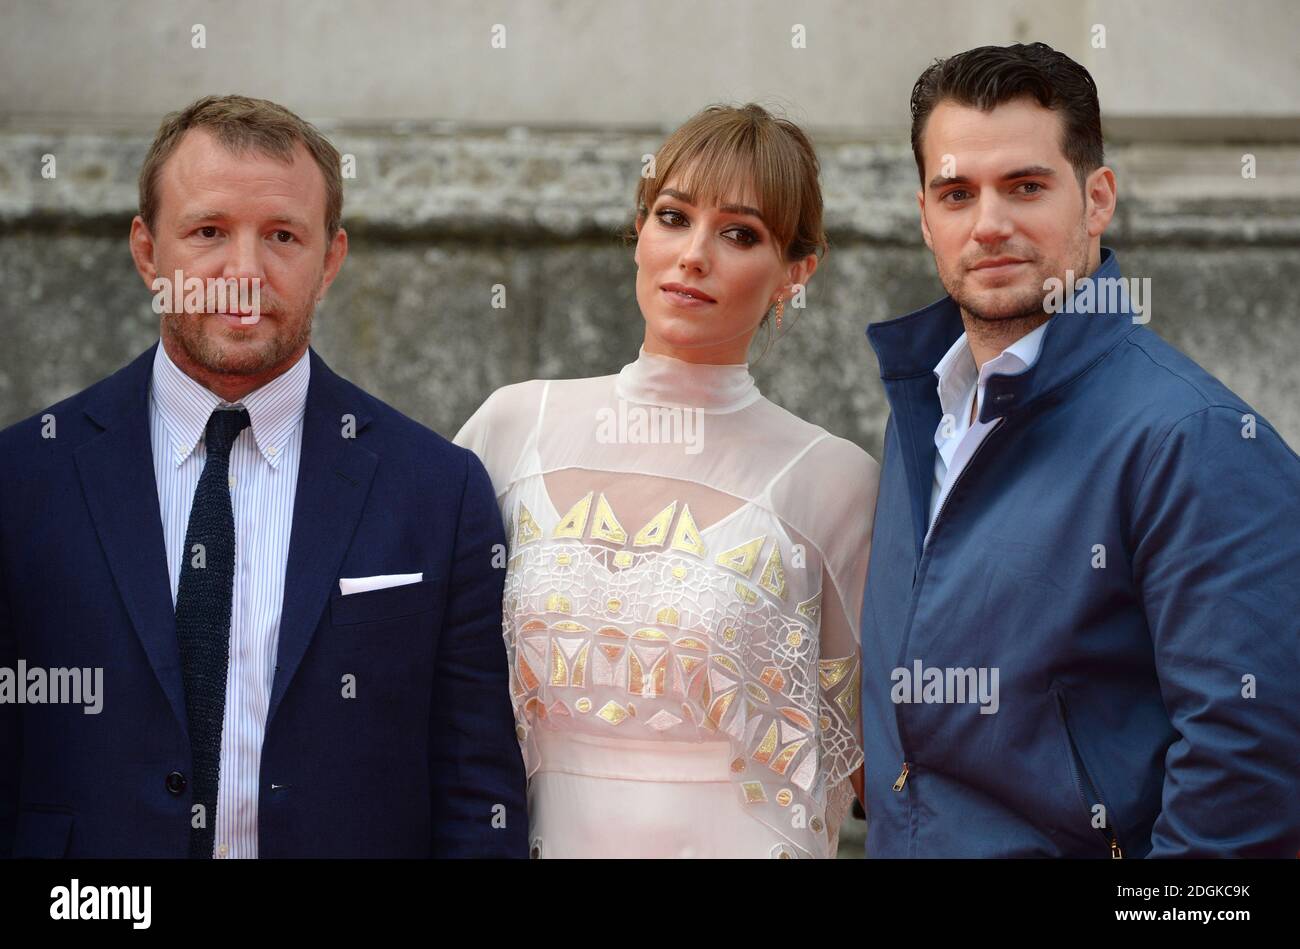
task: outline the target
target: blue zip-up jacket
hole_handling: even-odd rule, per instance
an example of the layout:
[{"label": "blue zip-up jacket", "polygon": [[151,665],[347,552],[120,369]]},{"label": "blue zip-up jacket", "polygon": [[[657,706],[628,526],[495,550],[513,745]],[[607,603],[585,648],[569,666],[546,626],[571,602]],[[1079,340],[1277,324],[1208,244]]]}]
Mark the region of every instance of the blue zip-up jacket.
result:
[{"label": "blue zip-up jacket", "polygon": [[[951,489],[926,541],[940,408],[933,368],[964,329],[952,298],[868,329],[890,406],[861,630],[868,857],[1299,856],[1300,852],[1300,460],[1265,419],[1201,367],[1140,324],[1124,295],[1093,315],[1059,312],[1049,320],[1036,364],[1019,374],[990,377],[979,419],[996,424]],[[1076,301],[1089,281],[1104,304],[1106,281],[1121,277],[1114,253],[1104,248],[1100,268],[1076,286]]]}]

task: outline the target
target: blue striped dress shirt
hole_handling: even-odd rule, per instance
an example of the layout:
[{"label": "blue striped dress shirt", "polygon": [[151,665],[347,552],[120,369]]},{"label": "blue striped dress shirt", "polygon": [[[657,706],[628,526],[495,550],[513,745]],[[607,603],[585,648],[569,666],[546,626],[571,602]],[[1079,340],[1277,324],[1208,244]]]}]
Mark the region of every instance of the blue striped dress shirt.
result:
[{"label": "blue striped dress shirt", "polygon": [[[235,528],[235,568],[214,850],[215,858],[256,858],[257,852],[259,765],[276,661],[287,558],[301,452],[303,416],[310,373],[309,355],[306,351],[291,368],[235,403],[247,409],[252,424],[233,443],[230,460],[230,486]],[[194,495],[206,458],[204,432],[213,409],[229,404],[178,369],[159,342],[154,360],[149,408],[153,458],[174,608],[183,559],[185,536]]]}]

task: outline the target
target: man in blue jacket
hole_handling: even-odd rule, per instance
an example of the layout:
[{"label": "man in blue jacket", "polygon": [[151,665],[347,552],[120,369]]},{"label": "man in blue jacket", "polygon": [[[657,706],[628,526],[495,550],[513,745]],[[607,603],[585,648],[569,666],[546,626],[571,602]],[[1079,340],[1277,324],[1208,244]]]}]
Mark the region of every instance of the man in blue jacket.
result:
[{"label": "man in blue jacket", "polygon": [[1297,856],[1300,843],[1300,460],[1261,414],[1144,326],[1152,312],[1148,281],[1124,280],[1114,254],[1099,241],[1115,210],[1116,176],[1105,166],[1097,92],[1086,69],[1038,43],[975,49],[930,66],[915,84],[911,103],[922,229],[949,297],[920,311],[868,328],[891,407],[862,623],[869,855],[885,857],[1070,856]]},{"label": "man in blue jacket", "polygon": [[313,313],[346,258],[339,153],[316,129],[273,102],[228,95],[203,99],[165,119],[145,161],[129,244],[160,315],[161,340],[116,374],[0,433],[0,857],[525,857],[525,777],[510,705],[501,618],[503,529],[488,476],[477,459],[333,373],[308,345]]}]

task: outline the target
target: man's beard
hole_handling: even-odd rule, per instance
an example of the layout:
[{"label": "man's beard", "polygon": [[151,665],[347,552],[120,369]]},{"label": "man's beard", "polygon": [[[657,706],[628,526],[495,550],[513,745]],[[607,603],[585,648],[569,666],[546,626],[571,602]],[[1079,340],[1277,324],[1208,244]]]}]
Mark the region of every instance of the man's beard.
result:
[{"label": "man's beard", "polygon": [[164,330],[178,343],[192,363],[211,373],[232,376],[255,376],[266,372],[297,354],[309,342],[314,314],[314,306],[301,319],[292,319],[298,315],[287,313],[281,305],[274,303],[269,307],[262,307],[262,318],[273,316],[277,328],[287,325],[297,326],[292,334],[275,333],[266,338],[254,340],[240,340],[241,330],[231,330],[227,337],[225,327],[218,327],[218,336],[204,333],[200,321],[214,317],[204,314],[170,313],[163,315]]},{"label": "man's beard", "polygon": [[1027,289],[1023,296],[999,307],[994,311],[981,308],[972,295],[968,294],[959,286],[951,295],[962,311],[977,322],[1008,325],[1014,322],[1032,320],[1045,315],[1044,306],[1046,291],[1039,291],[1031,287]]},{"label": "man's beard", "polygon": [[[1017,324],[1038,324],[1051,315],[1045,308],[1047,297],[1046,281],[1050,278],[1065,280],[1065,270],[1072,268],[1077,280],[1087,275],[1089,254],[1085,230],[1082,237],[1065,255],[1062,268],[1051,267],[1039,270],[1035,279],[1017,296],[994,307],[981,303],[977,293],[967,292],[964,281],[952,281],[953,285],[946,288],[954,301],[975,323],[983,323],[991,329],[998,325],[1008,330]],[[1041,266],[1041,261],[1032,258],[1027,262],[1030,267]],[[983,255],[987,258],[999,256],[1000,253]]]}]

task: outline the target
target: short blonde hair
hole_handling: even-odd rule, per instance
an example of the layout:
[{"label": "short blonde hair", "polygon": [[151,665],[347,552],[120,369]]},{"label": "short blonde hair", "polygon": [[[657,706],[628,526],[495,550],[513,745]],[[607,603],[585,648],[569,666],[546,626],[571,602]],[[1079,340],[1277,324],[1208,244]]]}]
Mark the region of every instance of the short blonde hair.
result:
[{"label": "short blonde hair", "polygon": [[223,146],[237,153],[250,148],[288,163],[292,161],[295,144],[301,141],[323,173],[326,189],[325,225],[327,240],[331,240],[341,225],[343,195],[340,153],[316,128],[287,109],[271,101],[236,95],[202,97],[182,110],[165,116],[146,156],[139,178],[139,212],[149,229],[153,229],[159,206],[158,177],[164,164],[190,129],[202,128],[214,135]]},{"label": "short blonde hair", "polygon": [[671,134],[655,155],[655,177],[641,177],[636,193],[637,221],[643,225],[664,183],[680,173],[679,190],[690,195],[695,205],[711,205],[739,195],[728,191],[751,183],[764,221],[788,261],[824,254],[828,244],[823,229],[823,200],[819,181],[820,165],[814,148],[802,129],[787,119],[775,117],[759,105],[750,103],[740,107],[713,105],[702,110]]}]

